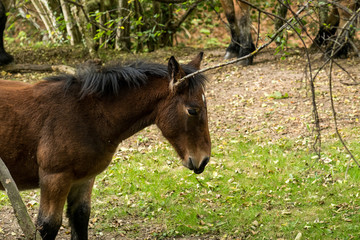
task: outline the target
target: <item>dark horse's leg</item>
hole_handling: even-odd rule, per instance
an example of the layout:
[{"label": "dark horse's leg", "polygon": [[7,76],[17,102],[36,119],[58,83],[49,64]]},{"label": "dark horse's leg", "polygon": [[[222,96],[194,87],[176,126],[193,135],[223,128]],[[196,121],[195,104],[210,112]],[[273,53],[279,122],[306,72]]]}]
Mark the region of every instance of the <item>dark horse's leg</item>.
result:
[{"label": "dark horse's leg", "polygon": [[91,196],[92,188],[94,183],[94,179],[89,180],[89,181],[79,185],[74,185],[71,189],[67,199],[68,205],[67,212],[67,216],[69,220],[71,228],[71,240],[88,240],[88,224],[90,215],[91,201]]},{"label": "dark horse's leg", "polygon": [[[226,17],[229,23],[231,35],[231,42],[226,50],[225,59],[229,59],[235,57],[239,58],[245,56],[249,54],[255,50],[255,46],[252,39],[251,33],[251,29],[250,10],[248,5],[237,1],[229,0],[221,0],[221,3],[226,15]],[[252,56],[243,61],[243,65],[251,65],[253,62],[253,56]]]},{"label": "dark horse's leg", "polygon": [[4,39],[3,41],[4,31],[7,19],[6,13],[6,9],[2,1],[0,1],[0,65],[5,65],[10,63],[13,61],[13,57],[5,51],[4,46]]},{"label": "dark horse's leg", "polygon": [[45,173],[40,170],[40,187],[41,191],[40,204],[40,208],[38,216],[36,225],[38,229],[43,240],[53,240],[55,239],[62,222],[62,216],[63,210],[68,194],[70,190],[71,182],[71,178],[68,174],[60,173],[49,174]]},{"label": "dark horse's leg", "polygon": [[348,11],[355,11],[359,7],[356,0],[342,0],[338,2],[339,6],[335,5],[332,8],[332,10],[327,19],[324,26],[320,26],[319,32],[315,38],[314,43],[312,47],[324,45],[326,46],[326,50],[325,57],[329,57],[333,53],[335,58],[346,58],[351,47],[348,39],[351,39],[353,36],[353,30],[349,27],[345,30],[342,29],[346,26],[347,21],[350,19],[351,15]]}]

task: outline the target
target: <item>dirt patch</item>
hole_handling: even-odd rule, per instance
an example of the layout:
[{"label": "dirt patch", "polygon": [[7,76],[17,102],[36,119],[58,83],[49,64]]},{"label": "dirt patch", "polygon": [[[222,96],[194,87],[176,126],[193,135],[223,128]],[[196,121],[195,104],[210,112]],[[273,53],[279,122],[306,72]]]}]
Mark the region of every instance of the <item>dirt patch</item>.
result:
[{"label": "dirt patch", "polygon": [[[206,92],[208,105],[210,131],[214,143],[219,143],[239,136],[249,135],[256,136],[270,140],[285,139],[296,139],[303,140],[312,137],[313,122],[312,105],[309,84],[307,80],[306,61],[301,50],[295,50],[286,60],[282,60],[270,49],[255,57],[255,65],[244,67],[238,64],[206,72],[209,81]],[[335,67],[333,73],[334,97],[339,125],[345,137],[352,137],[348,129],[359,126],[358,120],[360,116],[359,88],[355,86],[346,86],[340,82],[353,82],[339,67]],[[166,230],[165,226],[148,223],[143,219],[130,217],[117,223],[117,233],[96,232],[90,222],[89,239],[153,239],[156,233],[161,233]],[[86,60],[87,54],[81,50],[63,49],[45,51],[15,50],[15,58],[18,63],[64,63],[74,66]],[[324,136],[330,136],[334,133],[332,111],[330,106],[328,82],[328,70],[321,70],[315,84],[320,118]],[[10,207],[2,207],[0,211],[0,239],[21,239],[22,235]],[[170,56],[174,55],[183,62],[187,61],[200,50],[188,49],[173,49],[171,50],[161,50],[154,53],[131,57],[152,59],[158,62],[165,63]],[[203,67],[211,66],[223,61],[224,49],[205,50],[205,57]],[[31,73],[17,74],[9,74],[2,71],[1,78],[31,82],[37,81],[48,74],[35,74]],[[353,58],[336,61],[356,78],[359,77],[359,59]],[[164,140],[158,130],[153,126],[140,133],[148,138],[147,144],[153,144]],[[70,239],[70,230],[65,219],[57,239]],[[135,148],[139,147],[135,135],[122,143],[120,147]],[[319,69],[323,62],[318,54],[311,55],[313,62],[312,69]],[[27,202],[31,216],[35,220],[38,206],[31,201]],[[221,239],[217,236],[188,236],[180,239]],[[129,57],[115,52],[107,55],[107,59]],[[38,201],[38,195],[32,201]]]}]

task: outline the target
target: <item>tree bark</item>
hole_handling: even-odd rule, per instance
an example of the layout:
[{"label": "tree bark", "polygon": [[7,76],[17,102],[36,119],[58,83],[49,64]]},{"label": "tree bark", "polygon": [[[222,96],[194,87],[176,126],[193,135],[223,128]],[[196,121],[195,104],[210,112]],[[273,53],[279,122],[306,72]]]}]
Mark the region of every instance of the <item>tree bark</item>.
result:
[{"label": "tree bark", "polygon": [[128,0],[119,0],[118,2],[119,16],[120,22],[119,20],[118,26],[116,32],[115,48],[118,49],[123,49],[129,51],[130,51],[131,47],[130,34],[130,20],[129,22],[130,14]]},{"label": "tree bark", "polygon": [[[287,12],[289,5],[287,0],[282,0],[282,3],[278,3],[276,7],[276,12],[277,16],[278,16],[284,19],[286,18]],[[276,18],[275,19],[275,32],[285,23],[283,20]],[[283,38],[284,32],[284,31],[279,34],[277,39],[275,39],[275,41],[278,46],[281,45],[281,39]]]},{"label": "tree bark", "polygon": [[81,3],[74,2],[74,4],[71,8],[71,11],[77,24],[81,37],[83,40],[84,44],[92,58],[96,58],[97,56],[96,46],[93,33],[92,28],[89,17],[88,16],[88,12],[85,8],[82,1]]},{"label": "tree bark", "polygon": [[62,11],[66,25],[67,33],[70,39],[70,44],[73,45],[74,45],[80,42],[79,34],[78,30],[74,24],[73,21],[74,21],[70,12],[69,6],[66,4],[64,0],[60,0],[60,3]]},{"label": "tree bark", "polygon": [[[135,12],[135,16],[136,20],[137,20],[141,19],[139,18],[144,16],[143,15],[141,4],[139,1],[140,0],[135,0],[134,3]],[[144,46],[143,41],[141,36],[138,36],[137,39],[137,43],[136,50],[137,52],[141,52],[143,50]],[[144,29],[143,28],[141,25],[137,25],[139,26],[136,26],[136,31],[139,32],[143,32]]]},{"label": "tree bark", "polygon": [[50,20],[46,14],[41,2],[38,0],[31,0],[32,3],[38,13],[40,18],[44,24],[49,36],[49,40],[50,39],[53,41],[55,41],[55,37],[53,33],[54,33],[53,31],[52,24]]},{"label": "tree bark", "polygon": [[41,238],[27,211],[26,207],[21,197],[18,189],[8,169],[2,159],[0,157],[0,180],[8,196],[14,211],[15,215],[20,226],[24,234],[26,239],[41,239]]},{"label": "tree bark", "polygon": [[54,15],[53,11],[50,7],[48,3],[48,0],[40,0],[41,4],[42,3],[44,11],[44,13],[49,20],[50,23],[53,31],[57,39],[61,39],[62,35],[58,28],[56,20],[56,16]]}]

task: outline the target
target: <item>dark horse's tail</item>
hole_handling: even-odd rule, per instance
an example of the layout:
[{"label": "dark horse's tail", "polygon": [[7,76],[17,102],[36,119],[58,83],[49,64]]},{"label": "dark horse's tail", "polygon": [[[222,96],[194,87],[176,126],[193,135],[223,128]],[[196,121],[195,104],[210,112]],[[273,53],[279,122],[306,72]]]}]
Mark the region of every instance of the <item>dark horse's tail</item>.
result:
[{"label": "dark horse's tail", "polygon": [[10,63],[14,60],[12,56],[5,51],[4,46],[4,31],[7,19],[6,10],[5,6],[4,6],[2,1],[0,1],[0,65],[5,65]]}]

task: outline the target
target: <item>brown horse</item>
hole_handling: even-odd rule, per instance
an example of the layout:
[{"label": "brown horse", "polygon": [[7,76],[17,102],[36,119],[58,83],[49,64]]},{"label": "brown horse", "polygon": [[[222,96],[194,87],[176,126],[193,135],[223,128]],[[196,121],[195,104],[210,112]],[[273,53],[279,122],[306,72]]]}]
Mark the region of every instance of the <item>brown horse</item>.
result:
[{"label": "brown horse", "polygon": [[149,125],[156,124],[162,133],[173,146],[181,158],[183,165],[198,174],[202,172],[209,161],[211,148],[207,117],[207,108],[204,94],[205,76],[199,75],[182,81],[178,79],[199,69],[202,57],[202,52],[187,65],[179,65],[173,56],[169,59],[168,66],[157,64],[138,62],[123,66],[116,65],[101,67],[92,66],[84,68],[76,74],[51,77],[35,85],[10,81],[0,81],[0,154],[18,186],[21,190],[41,187],[40,208],[37,221],[37,226],[43,239],[55,239],[62,221],[62,213],[66,199],[68,204],[67,213],[71,227],[71,239],[87,239],[87,229],[90,212],[91,193],[95,177],[108,166],[119,143]]}]

